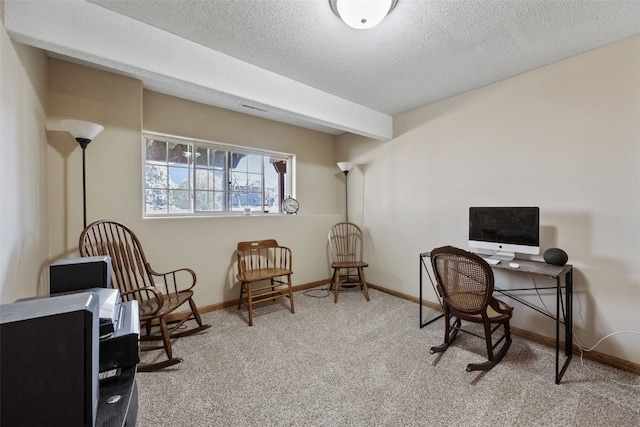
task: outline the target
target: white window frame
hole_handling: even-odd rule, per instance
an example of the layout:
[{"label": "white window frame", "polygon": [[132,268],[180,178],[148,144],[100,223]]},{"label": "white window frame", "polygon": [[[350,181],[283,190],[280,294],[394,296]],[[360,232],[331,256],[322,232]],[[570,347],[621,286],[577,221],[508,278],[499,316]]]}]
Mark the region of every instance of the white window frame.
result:
[{"label": "white window frame", "polygon": [[[204,140],[144,131],[142,141],[142,210],[144,218],[237,216],[282,214],[281,201],[288,196],[295,197],[295,155],[288,153],[279,152]],[[249,207],[250,213],[246,212],[240,198],[235,194],[238,206],[234,206],[231,176],[244,174],[244,172],[234,171],[231,166],[233,155],[248,156],[260,156],[278,159],[286,163],[286,171],[284,175],[283,190],[275,204],[265,205],[265,195],[269,192],[265,185],[265,167],[263,158],[260,174],[247,171],[246,175],[259,175],[262,186],[259,190],[246,188],[240,193],[245,193],[244,202],[249,206],[250,190],[254,200],[261,200],[260,208]],[[165,202],[168,209],[160,211],[148,211],[147,196],[147,190],[154,192],[148,185],[147,176],[147,166],[159,166],[159,169],[167,169],[166,174],[161,178],[167,180],[166,186],[156,187],[155,191],[159,194],[166,191],[164,197],[169,198],[169,193],[173,191],[188,194],[189,210],[177,212],[170,212],[169,201]],[[160,162],[156,163],[147,160],[147,140],[156,140],[175,144],[186,145],[191,148],[183,153],[186,159],[184,163],[171,164],[168,158],[164,164]],[[220,168],[199,166],[192,158],[197,148],[224,152],[224,168]],[[196,188],[197,183],[196,172],[205,170],[217,176],[216,171],[225,176],[224,188],[220,189],[213,188],[201,189]],[[226,199],[223,203],[225,210],[196,210],[198,190],[202,193],[209,193],[215,209],[216,194]],[[171,187],[169,176],[169,169],[177,170],[182,168],[187,169],[188,179],[188,189],[184,190]]]}]

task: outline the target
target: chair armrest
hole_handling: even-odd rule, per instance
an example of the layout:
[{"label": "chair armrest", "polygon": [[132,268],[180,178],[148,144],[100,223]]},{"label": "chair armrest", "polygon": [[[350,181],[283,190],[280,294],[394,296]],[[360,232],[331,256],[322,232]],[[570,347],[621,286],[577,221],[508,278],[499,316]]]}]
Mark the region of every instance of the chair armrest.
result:
[{"label": "chair armrest", "polygon": [[[128,295],[133,295],[132,299],[136,300],[140,303],[143,301],[151,299],[151,298],[156,298],[158,302],[158,308],[152,312],[147,314],[147,316],[153,316],[157,314],[164,305],[164,296],[161,290],[154,286],[144,286],[146,287],[137,288],[133,290],[121,293],[121,298],[124,300],[129,300]],[[153,294],[153,297],[148,294]]]},{"label": "chair armrest", "polygon": [[507,305],[507,309],[503,309],[501,305],[499,300],[492,296],[491,296],[488,301],[489,306],[498,313],[504,314],[508,314],[512,313],[513,309],[513,308]]},{"label": "chair armrest", "polygon": [[238,271],[237,277],[239,278],[245,275],[246,270],[246,266],[243,254],[243,251],[239,250],[236,250],[237,267]]},{"label": "chair armrest", "polygon": [[156,272],[148,263],[146,267],[153,279],[156,286],[160,283],[155,282],[156,278],[160,278],[162,283],[165,287],[167,293],[177,293],[181,291],[186,291],[191,289],[195,286],[197,279],[195,272],[189,268],[183,268],[163,273]]}]

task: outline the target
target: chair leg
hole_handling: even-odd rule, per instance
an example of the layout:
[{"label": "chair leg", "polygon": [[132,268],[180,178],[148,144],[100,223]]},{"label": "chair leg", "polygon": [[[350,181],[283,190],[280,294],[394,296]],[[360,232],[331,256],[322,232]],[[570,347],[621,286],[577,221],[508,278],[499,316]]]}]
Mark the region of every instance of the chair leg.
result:
[{"label": "chair leg", "polygon": [[163,342],[165,351],[169,360],[172,358],[172,347],[170,339],[170,336],[166,322],[163,316],[159,320],[162,340]]},{"label": "chair leg", "polygon": [[195,303],[192,298],[189,298],[189,304],[194,317],[196,321],[199,326],[204,326],[198,309]]},{"label": "chair leg", "polygon": [[333,273],[329,289],[329,291],[332,291],[334,287],[335,277],[336,279],[337,270],[335,267],[333,270]]},{"label": "chair leg", "polygon": [[252,318],[253,314],[252,305],[252,299],[251,284],[247,284],[246,287],[247,296],[248,314],[248,320],[249,326],[252,326]]},{"label": "chair leg", "polygon": [[430,354],[445,352],[456,337],[458,332],[461,325],[461,320],[456,318],[452,328],[451,325],[451,315],[445,308],[445,329],[444,340],[443,344],[438,346],[434,346],[430,348]]},{"label": "chair leg", "polygon": [[360,267],[358,270],[359,280],[363,289],[364,294],[366,299],[366,301],[367,301],[371,300],[369,299],[368,288],[364,271],[364,268]]},{"label": "chair leg", "polygon": [[[492,345],[490,350],[488,353],[489,360],[485,362],[472,364],[467,365],[466,370],[467,372],[479,370],[489,370],[499,363],[506,354],[512,342],[510,335],[509,323],[507,322],[503,324],[504,330],[504,336],[495,344],[497,345],[502,339],[506,340],[498,352],[494,354]],[[489,324],[489,338],[487,338],[487,343],[488,349],[491,344],[491,328]]]},{"label": "chair leg", "polygon": [[152,326],[151,321],[145,321],[145,324],[146,336],[149,337],[151,336]]},{"label": "chair leg", "polygon": [[340,284],[340,269],[337,267],[334,271],[332,287],[333,287],[334,297],[334,303],[337,303]]},{"label": "chair leg", "polygon": [[[198,310],[196,305],[192,298],[189,298],[189,304],[191,309],[191,313],[186,315],[185,317],[174,326],[172,328],[170,332],[170,337],[175,338],[189,336],[207,329],[212,326],[209,324],[203,324]],[[182,331],[178,331],[180,327],[193,316],[199,326]]]},{"label": "chair leg", "polygon": [[290,304],[290,309],[291,313],[294,313],[295,312],[294,307],[294,302],[292,286],[291,280],[291,276],[289,274],[287,277],[289,294]]},{"label": "chair leg", "polygon": [[249,326],[252,326],[252,302],[251,287],[250,283],[241,282],[240,296],[238,302],[238,309],[240,309],[243,301],[243,296],[246,292],[246,298],[248,309],[248,320]]},{"label": "chair leg", "polygon": [[154,371],[170,366],[174,365],[183,361],[183,358],[173,358],[172,353],[172,347],[170,334],[164,317],[160,317],[159,322],[160,330],[165,352],[167,356],[167,360],[152,364],[139,364],[137,370],[140,372],[150,372]]},{"label": "chair leg", "polygon": [[484,324],[485,335],[485,339],[487,351],[487,357],[489,361],[493,361],[494,359],[494,354],[493,350],[491,324],[487,322],[487,323]]},{"label": "chair leg", "polygon": [[244,292],[245,284],[244,282],[241,282],[240,291],[240,295],[238,301],[238,309],[242,308],[241,307],[243,296]]}]

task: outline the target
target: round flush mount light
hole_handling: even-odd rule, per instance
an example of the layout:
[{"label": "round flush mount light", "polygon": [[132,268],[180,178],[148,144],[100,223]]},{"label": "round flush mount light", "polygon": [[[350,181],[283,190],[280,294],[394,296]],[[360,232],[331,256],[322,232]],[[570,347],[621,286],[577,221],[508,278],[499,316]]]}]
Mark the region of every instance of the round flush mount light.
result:
[{"label": "round flush mount light", "polygon": [[353,28],[358,29],[368,29],[376,26],[394,9],[397,4],[398,0],[329,0],[332,11],[348,25]]}]

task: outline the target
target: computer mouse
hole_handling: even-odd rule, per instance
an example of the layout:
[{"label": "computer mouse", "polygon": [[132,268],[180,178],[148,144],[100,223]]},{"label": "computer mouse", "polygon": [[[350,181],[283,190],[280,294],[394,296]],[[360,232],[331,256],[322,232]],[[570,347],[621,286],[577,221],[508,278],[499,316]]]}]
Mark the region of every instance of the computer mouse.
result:
[{"label": "computer mouse", "polygon": [[520,266],[519,264],[514,262],[510,262],[509,265],[512,268],[519,268]]}]

